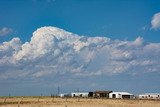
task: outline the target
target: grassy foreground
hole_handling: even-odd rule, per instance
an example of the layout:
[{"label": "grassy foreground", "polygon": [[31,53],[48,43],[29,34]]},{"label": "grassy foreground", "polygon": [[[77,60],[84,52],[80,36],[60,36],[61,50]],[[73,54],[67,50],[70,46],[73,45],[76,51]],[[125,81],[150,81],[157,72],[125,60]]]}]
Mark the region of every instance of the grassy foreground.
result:
[{"label": "grassy foreground", "polygon": [[160,100],[130,100],[112,99],[98,99],[80,98],[60,98],[42,97],[9,97],[11,98],[0,97],[0,107],[160,107]]}]

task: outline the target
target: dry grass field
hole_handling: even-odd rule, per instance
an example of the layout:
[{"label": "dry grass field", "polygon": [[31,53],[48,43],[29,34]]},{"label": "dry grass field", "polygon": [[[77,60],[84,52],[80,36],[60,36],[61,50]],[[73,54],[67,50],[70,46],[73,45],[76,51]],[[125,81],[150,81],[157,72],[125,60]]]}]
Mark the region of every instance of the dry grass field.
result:
[{"label": "dry grass field", "polygon": [[9,98],[1,97],[0,100],[0,107],[160,107],[160,100],[129,100],[111,99],[98,99],[80,98],[60,98],[42,97],[13,97]]}]

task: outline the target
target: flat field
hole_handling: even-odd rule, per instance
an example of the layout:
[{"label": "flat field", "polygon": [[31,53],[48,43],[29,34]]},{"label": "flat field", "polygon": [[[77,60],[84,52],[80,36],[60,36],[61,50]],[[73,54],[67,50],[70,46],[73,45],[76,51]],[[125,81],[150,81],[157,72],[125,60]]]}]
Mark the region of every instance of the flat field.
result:
[{"label": "flat field", "polygon": [[160,107],[160,100],[131,100],[113,99],[102,99],[84,98],[60,98],[42,97],[8,97],[0,97],[0,107]]}]

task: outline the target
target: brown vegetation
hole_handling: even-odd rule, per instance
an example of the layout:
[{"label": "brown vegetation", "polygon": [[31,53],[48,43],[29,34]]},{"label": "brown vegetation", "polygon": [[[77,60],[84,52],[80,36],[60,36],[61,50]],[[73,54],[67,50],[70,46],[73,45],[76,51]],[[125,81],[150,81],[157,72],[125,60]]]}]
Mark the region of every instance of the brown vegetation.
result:
[{"label": "brown vegetation", "polygon": [[158,100],[130,100],[112,99],[99,99],[81,98],[60,98],[42,97],[12,97],[8,98],[2,97],[4,98],[0,98],[0,107],[160,107],[160,101]]}]

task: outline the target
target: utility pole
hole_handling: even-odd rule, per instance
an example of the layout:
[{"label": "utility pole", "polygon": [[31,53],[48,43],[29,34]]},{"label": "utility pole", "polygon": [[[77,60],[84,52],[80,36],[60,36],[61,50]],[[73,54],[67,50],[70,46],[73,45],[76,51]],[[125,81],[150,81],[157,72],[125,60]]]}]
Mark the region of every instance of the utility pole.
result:
[{"label": "utility pole", "polygon": [[59,96],[60,90],[58,85],[57,91],[58,95],[56,96]]},{"label": "utility pole", "polygon": [[77,92],[79,96],[79,88],[77,88]]}]

